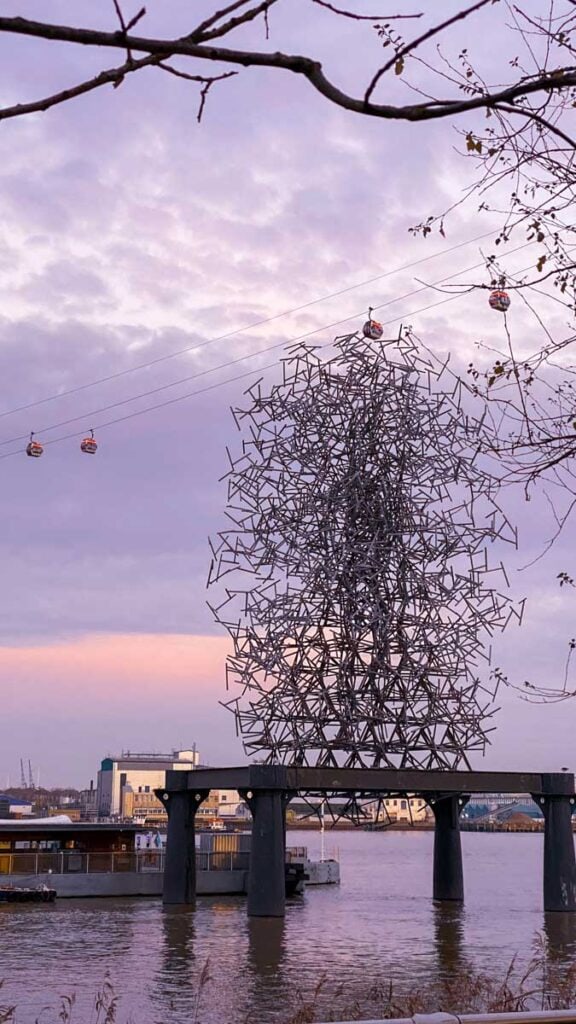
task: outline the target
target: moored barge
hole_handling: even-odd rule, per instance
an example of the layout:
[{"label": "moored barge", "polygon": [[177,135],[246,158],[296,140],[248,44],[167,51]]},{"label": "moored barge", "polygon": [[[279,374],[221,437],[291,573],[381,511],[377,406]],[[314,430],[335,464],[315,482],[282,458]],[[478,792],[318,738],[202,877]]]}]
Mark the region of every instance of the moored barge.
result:
[{"label": "moored barge", "polygon": [[[66,822],[61,819],[0,821],[0,887],[32,890],[45,886],[57,893],[58,898],[117,896],[158,896],[162,895],[165,851],[160,833],[139,824],[117,822],[109,823]],[[247,890],[251,833],[214,833],[197,833],[196,868],[197,895],[244,894]],[[287,892],[300,891],[304,885],[339,883],[339,864],[335,861],[310,861],[305,848],[288,848],[286,852],[286,876]]]}]

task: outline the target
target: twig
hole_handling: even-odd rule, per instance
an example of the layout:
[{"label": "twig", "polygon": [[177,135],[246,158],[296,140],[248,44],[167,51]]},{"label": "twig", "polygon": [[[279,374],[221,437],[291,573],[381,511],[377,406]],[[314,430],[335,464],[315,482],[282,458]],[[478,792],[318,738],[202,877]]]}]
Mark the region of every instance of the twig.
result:
[{"label": "twig", "polygon": [[370,15],[359,14],[338,8],[326,0],[312,0],[312,2],[330,10],[340,16],[347,17],[359,21],[387,21],[398,20],[417,19],[423,16],[422,12],[414,14],[392,14]]},{"label": "twig", "polygon": [[[92,79],[75,86],[39,100],[0,109],[0,121],[32,113],[46,111],[52,107],[89,92],[108,84],[118,86],[127,74],[132,73],[144,67],[157,65],[162,59],[162,55],[156,55],[129,61],[119,67],[107,70],[100,73]],[[164,57],[169,57],[170,53],[166,53]]]},{"label": "twig", "polygon": [[373,91],[383,75],[400,60],[416,49],[424,43],[457,22],[463,20],[473,13],[495,0],[480,0],[476,4],[460,12],[443,22],[431,28],[411,42],[400,48],[390,60],[376,73],[365,94],[365,103],[369,103]]},{"label": "twig", "polygon": [[[225,23],[210,30],[205,28],[200,32],[197,28],[188,38],[195,40],[204,44],[212,40],[229,34],[241,25],[246,24],[254,20],[261,15],[264,15],[265,25],[268,26],[268,10],[279,0],[263,0],[258,5],[238,16],[230,19]],[[236,8],[239,4],[233,4],[232,9]],[[268,31],[266,37],[268,39]]]}]

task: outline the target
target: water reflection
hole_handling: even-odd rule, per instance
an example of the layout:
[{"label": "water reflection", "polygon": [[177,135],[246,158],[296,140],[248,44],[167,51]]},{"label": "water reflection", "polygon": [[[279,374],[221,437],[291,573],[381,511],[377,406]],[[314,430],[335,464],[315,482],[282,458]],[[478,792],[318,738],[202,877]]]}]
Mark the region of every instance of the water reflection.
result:
[{"label": "water reflection", "polygon": [[[12,905],[9,913],[1,912],[4,986],[2,997],[18,1006],[18,1019],[33,1022],[46,1004],[57,1006],[60,994],[75,989],[77,1000],[75,1011],[79,1021],[90,1021],[95,992],[107,969],[121,1000],[118,1021],[132,1019],[140,1024],[221,1024],[229,1021],[280,1024],[299,1008],[301,998],[309,999],[323,974],[335,1014],[340,1008],[335,993],[342,984],[348,999],[392,978],[399,993],[466,971],[499,978],[514,956],[521,970],[533,954],[535,933],[540,934],[550,974],[566,975],[566,963],[576,959],[576,915],[543,914],[540,887],[534,883],[541,870],[541,836],[467,834],[466,908],[452,902],[432,904],[430,894],[431,834],[341,832],[338,838],[342,860],[342,886],[310,889],[303,898],[289,901],[286,919],[247,919],[244,897],[201,897],[195,910],[163,906],[159,900],[62,900],[52,908]],[[291,835],[291,842],[305,844],[309,835]],[[207,968],[211,981],[202,987],[202,972]]]},{"label": "water reflection", "polygon": [[195,935],[194,912],[190,907],[164,906],[162,912],[163,945],[162,968],[164,973],[170,974],[184,970],[191,965],[194,959],[194,939]]},{"label": "water reflection", "polygon": [[544,916],[544,932],[545,952],[549,961],[559,963],[573,962],[576,956],[576,913],[560,913],[546,912]]},{"label": "water reflection", "polygon": [[195,929],[194,910],[189,907],[169,906],[161,908],[161,939],[159,964],[155,979],[150,987],[150,995],[151,1001],[158,1013],[158,1022],[162,1021],[162,1013],[165,1017],[166,1010],[188,1012],[198,999],[201,970],[196,963],[194,943],[195,939]]},{"label": "water reflection", "polygon": [[269,1003],[272,992],[275,1005],[279,1007],[288,1002],[288,985],[285,968],[286,947],[285,943],[286,923],[284,918],[248,918],[246,922],[248,940],[247,959],[247,976],[250,980],[250,990],[247,994],[247,1010],[257,1014],[259,1008]]},{"label": "water reflection", "polygon": [[248,938],[248,965],[251,972],[255,977],[266,979],[272,975],[276,976],[284,958],[285,950],[286,923],[284,918],[247,918]]},{"label": "water reflection", "polygon": [[453,974],[464,965],[464,956],[463,952],[465,909],[462,903],[455,901],[437,901],[433,903],[435,943],[438,971],[442,976]]}]

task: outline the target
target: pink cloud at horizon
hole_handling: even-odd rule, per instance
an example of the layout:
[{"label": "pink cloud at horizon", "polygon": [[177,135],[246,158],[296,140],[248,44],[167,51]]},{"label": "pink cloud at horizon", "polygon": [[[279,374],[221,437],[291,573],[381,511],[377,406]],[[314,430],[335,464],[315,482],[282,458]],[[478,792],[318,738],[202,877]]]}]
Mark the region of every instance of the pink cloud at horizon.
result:
[{"label": "pink cloud at horizon", "polygon": [[143,690],[157,683],[159,672],[172,681],[185,682],[196,695],[199,683],[202,691],[217,699],[216,689],[224,690],[224,664],[229,648],[229,643],[226,637],[204,636],[135,634],[131,635],[90,635],[72,640],[31,646],[0,646],[0,670],[5,680],[4,701],[9,696],[10,688],[9,674],[16,681],[32,681],[38,669],[62,672],[61,682],[65,689],[77,683],[80,672],[83,682],[95,683],[106,692],[106,679],[115,685],[122,681],[122,697],[141,695]]},{"label": "pink cloud at horizon", "polygon": [[5,736],[0,779],[0,786],[17,779],[19,759],[30,760],[46,785],[84,785],[95,776],[100,760],[109,753],[119,753],[122,749],[169,750],[196,745],[204,762],[236,763],[245,760],[238,744],[234,742],[234,717],[218,704],[225,699],[224,665],[230,642],[224,636],[142,635],[98,635],[32,646],[0,646],[0,669]]}]

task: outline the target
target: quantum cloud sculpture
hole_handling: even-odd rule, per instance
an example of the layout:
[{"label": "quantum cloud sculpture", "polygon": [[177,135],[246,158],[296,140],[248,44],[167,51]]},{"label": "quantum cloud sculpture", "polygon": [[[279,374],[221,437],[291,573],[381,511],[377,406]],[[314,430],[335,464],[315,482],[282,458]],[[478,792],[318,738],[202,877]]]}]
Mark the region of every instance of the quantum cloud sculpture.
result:
[{"label": "quantum cloud sculpture", "polygon": [[487,544],[497,538],[515,541],[514,532],[494,502],[495,484],[474,455],[475,421],[465,412],[460,390],[444,366],[421,356],[407,333],[392,341],[372,339],[361,332],[334,340],[329,352],[303,344],[289,350],[281,365],[282,380],[265,390],[260,380],[246,392],[246,408],[233,412],[243,436],[242,449],[228,472],[227,526],[213,542],[209,586],[217,585],[219,596],[211,610],[233,639],[233,652],[227,662],[228,705],[234,712],[246,752],[267,762],[293,765],[453,769],[468,764],[468,753],[485,749],[495,708],[493,685],[480,679],[479,665],[488,676],[489,637],[514,614],[510,601],[488,585]]}]

